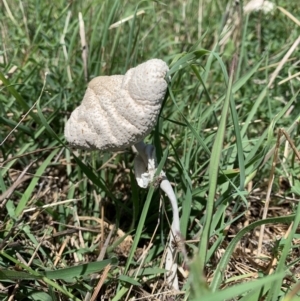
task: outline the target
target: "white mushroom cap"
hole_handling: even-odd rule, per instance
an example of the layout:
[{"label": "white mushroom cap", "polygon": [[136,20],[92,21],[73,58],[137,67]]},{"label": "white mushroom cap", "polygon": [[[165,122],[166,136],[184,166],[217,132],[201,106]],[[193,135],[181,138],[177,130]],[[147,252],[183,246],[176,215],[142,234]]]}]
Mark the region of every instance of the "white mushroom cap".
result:
[{"label": "white mushroom cap", "polygon": [[128,70],[125,75],[101,76],[95,78],[89,83],[81,105],[74,110],[66,124],[64,133],[67,140],[73,147],[90,150],[109,150],[113,151],[123,149],[140,141],[150,132],[156,123],[161,106],[163,100],[167,89],[167,84],[165,77],[169,69],[165,62],[159,59],[152,59],[146,62]]}]

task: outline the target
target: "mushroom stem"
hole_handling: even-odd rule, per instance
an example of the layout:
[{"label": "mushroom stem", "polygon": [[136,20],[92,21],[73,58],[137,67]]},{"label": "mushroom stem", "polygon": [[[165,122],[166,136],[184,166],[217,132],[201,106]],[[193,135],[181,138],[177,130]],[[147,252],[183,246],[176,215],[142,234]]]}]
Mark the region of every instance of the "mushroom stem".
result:
[{"label": "mushroom stem", "polygon": [[173,236],[180,234],[180,226],[179,213],[177,199],[175,195],[174,191],[169,181],[165,175],[164,177],[160,184],[160,188],[166,193],[170,201],[172,207],[173,215],[172,230],[173,228]]},{"label": "mushroom stem", "polygon": [[146,167],[147,165],[149,170],[149,168],[153,169],[156,169],[157,164],[156,161],[155,150],[154,146],[149,144],[145,144],[144,141],[140,141],[134,145],[137,151],[142,158]]},{"label": "mushroom stem", "polygon": [[[172,206],[173,218],[170,234],[169,241],[167,248],[165,267],[168,272],[167,279],[168,285],[174,289],[179,290],[179,287],[177,274],[176,247],[177,243],[180,238],[180,225],[178,205],[176,196],[172,187],[164,172],[162,170],[159,176],[162,180],[160,182],[160,187],[166,194]],[[157,162],[155,152],[155,147],[152,145],[146,144],[142,141],[134,145],[135,148],[138,153],[134,161],[135,176],[137,181],[138,185],[143,188],[147,188],[155,180],[154,178],[157,167]]]},{"label": "mushroom stem", "polygon": [[157,167],[157,163],[156,159],[155,150],[154,146],[149,144],[145,144],[142,140],[134,145],[135,150],[139,153],[138,154],[134,161],[134,165],[135,175],[138,185],[142,188],[147,188],[152,182],[154,178]]},{"label": "mushroom stem", "polygon": [[174,289],[179,290],[179,287],[177,273],[176,247],[178,239],[180,239],[180,226],[179,213],[177,199],[175,195],[174,191],[169,181],[165,175],[164,179],[160,182],[160,188],[166,193],[170,201],[172,208],[173,214],[173,218],[167,250],[165,268],[169,272],[167,276],[167,283]]}]

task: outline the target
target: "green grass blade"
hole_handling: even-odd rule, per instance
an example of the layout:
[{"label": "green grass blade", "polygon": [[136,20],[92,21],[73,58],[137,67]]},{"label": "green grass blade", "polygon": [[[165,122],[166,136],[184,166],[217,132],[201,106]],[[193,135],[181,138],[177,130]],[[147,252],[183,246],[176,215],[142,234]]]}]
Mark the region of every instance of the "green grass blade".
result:
[{"label": "green grass blade", "polygon": [[207,257],[208,243],[213,212],[218,177],[219,167],[223,145],[224,137],[225,133],[227,116],[230,103],[232,85],[233,73],[230,78],[224,105],[222,111],[221,118],[218,129],[213,146],[211,156],[211,160],[209,166],[209,184],[208,201],[206,207],[205,224],[204,222],[202,236],[200,241],[199,250],[198,260],[202,270],[204,269]]},{"label": "green grass blade", "polygon": [[89,275],[93,273],[98,273],[102,270],[109,264],[114,265],[118,262],[116,258],[111,258],[101,261],[91,262],[83,264],[81,264],[71,267],[56,270],[48,271],[41,271],[40,274],[45,276],[50,279],[68,280],[75,280],[76,278],[83,277]]},{"label": "green grass blade", "polygon": [[215,272],[214,277],[211,283],[210,287],[213,292],[216,291],[221,282],[222,278],[222,271],[224,271],[228,263],[236,245],[246,233],[248,233],[252,230],[259,226],[268,224],[277,223],[290,223],[294,221],[295,219],[295,215],[290,215],[288,216],[269,218],[262,220],[257,221],[249,225],[238,232],[238,233],[233,239],[228,246],[225,253],[220,260],[220,261]]},{"label": "green grass blade", "polygon": [[55,155],[58,153],[59,149],[56,149],[51,152],[39,167],[29,185],[23,194],[22,197],[19,202],[15,211],[15,216],[16,218],[20,217],[28,202],[33,194],[34,190],[36,187],[41,177],[47,168],[50,164]]},{"label": "green grass blade", "polygon": [[[286,262],[287,262],[290,251],[293,244],[292,242],[294,238],[300,222],[300,207],[298,204],[297,208],[294,221],[293,222],[292,228],[288,236],[285,240],[284,246],[281,255],[276,269],[275,274],[279,275],[283,273],[286,268]],[[283,276],[282,274],[282,277],[276,280],[271,288],[271,289],[266,300],[269,301],[271,300],[274,301],[278,300],[278,297],[282,286]]]},{"label": "green grass blade", "polygon": [[2,251],[0,251],[0,255],[1,255],[6,258],[13,262],[17,265],[21,267],[35,277],[42,277],[41,279],[46,283],[64,294],[70,298],[75,301],[81,301],[72,294],[53,281],[41,275],[37,272],[33,270],[33,269],[22,263],[17,260],[8,254]]},{"label": "green grass blade", "polygon": [[[126,274],[128,270],[131,263],[139,241],[141,237],[142,232],[145,222],[148,211],[152,198],[155,188],[152,184],[149,189],[145,203],[142,212],[137,229],[135,235],[133,243],[126,263],[125,270]],[[166,161],[168,153],[168,150],[166,149],[163,154],[163,156],[157,168],[156,175],[158,175],[162,169]]]},{"label": "green grass blade", "polygon": [[[234,300],[239,297],[243,294],[251,292],[251,291],[260,290],[266,285],[273,283],[280,278],[284,276],[284,273],[278,273],[280,274],[270,275],[272,276],[267,276],[261,279],[240,284],[227,288],[223,290],[217,291],[210,294],[201,298],[201,300],[206,301],[215,301]],[[193,301],[200,300],[198,299],[193,299]]]},{"label": "green grass blade", "polygon": [[[185,121],[187,126],[191,131],[195,137],[197,141],[202,147],[205,151],[206,153],[210,155],[210,151],[205,143],[199,134],[190,123],[183,113],[181,113],[182,116]],[[169,90],[170,96],[178,111],[180,111],[179,107],[178,106],[173,93],[171,89],[169,87]]]}]

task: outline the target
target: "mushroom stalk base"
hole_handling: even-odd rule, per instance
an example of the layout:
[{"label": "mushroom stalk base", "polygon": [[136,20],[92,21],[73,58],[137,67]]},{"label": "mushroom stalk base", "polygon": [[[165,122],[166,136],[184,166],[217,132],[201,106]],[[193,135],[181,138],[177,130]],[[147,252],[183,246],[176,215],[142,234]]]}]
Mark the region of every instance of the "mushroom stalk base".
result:
[{"label": "mushroom stalk base", "polygon": [[[169,241],[167,248],[165,265],[165,269],[169,271],[166,278],[168,285],[174,289],[179,290],[179,287],[177,273],[176,246],[180,238],[180,225],[178,205],[176,196],[172,187],[164,172],[162,170],[158,177],[156,178],[160,180],[160,187],[166,194],[172,206],[173,218],[170,234]],[[134,145],[135,148],[138,153],[134,161],[134,165],[135,175],[137,182],[140,187],[145,188],[149,187],[152,183],[157,183],[155,175],[157,167],[157,162],[155,152],[155,147],[152,145],[146,144],[142,141]]]}]

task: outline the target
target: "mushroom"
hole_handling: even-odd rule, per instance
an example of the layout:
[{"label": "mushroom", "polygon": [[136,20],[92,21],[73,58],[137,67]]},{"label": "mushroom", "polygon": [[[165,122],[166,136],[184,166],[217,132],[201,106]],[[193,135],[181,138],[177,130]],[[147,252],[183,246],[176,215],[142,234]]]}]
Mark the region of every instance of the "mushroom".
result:
[{"label": "mushroom", "polygon": [[167,88],[167,83],[165,79],[166,74],[169,69],[164,61],[157,59],[152,59],[127,71],[125,75],[101,76],[95,78],[89,83],[81,105],[74,110],[65,127],[65,136],[70,145],[77,148],[92,150],[114,151],[121,150],[142,140],[148,135],[156,123]]},{"label": "mushroom", "polygon": [[[90,81],[81,104],[72,113],[66,124],[64,133],[67,140],[72,147],[89,150],[114,151],[121,150],[132,145],[138,153],[134,163],[135,175],[138,185],[143,188],[147,188],[153,182],[157,166],[154,146],[145,144],[143,140],[150,132],[156,123],[167,88],[167,82],[165,78],[169,69],[166,63],[159,59],[152,59],[128,70],[125,75],[99,76]],[[173,211],[173,220],[166,258],[166,270],[170,271],[167,277],[167,281],[174,289],[178,289],[177,265],[174,259],[174,249],[173,245],[176,237],[180,237],[178,206],[174,192],[163,170],[159,176],[161,189],[165,192],[170,199]]]}]

